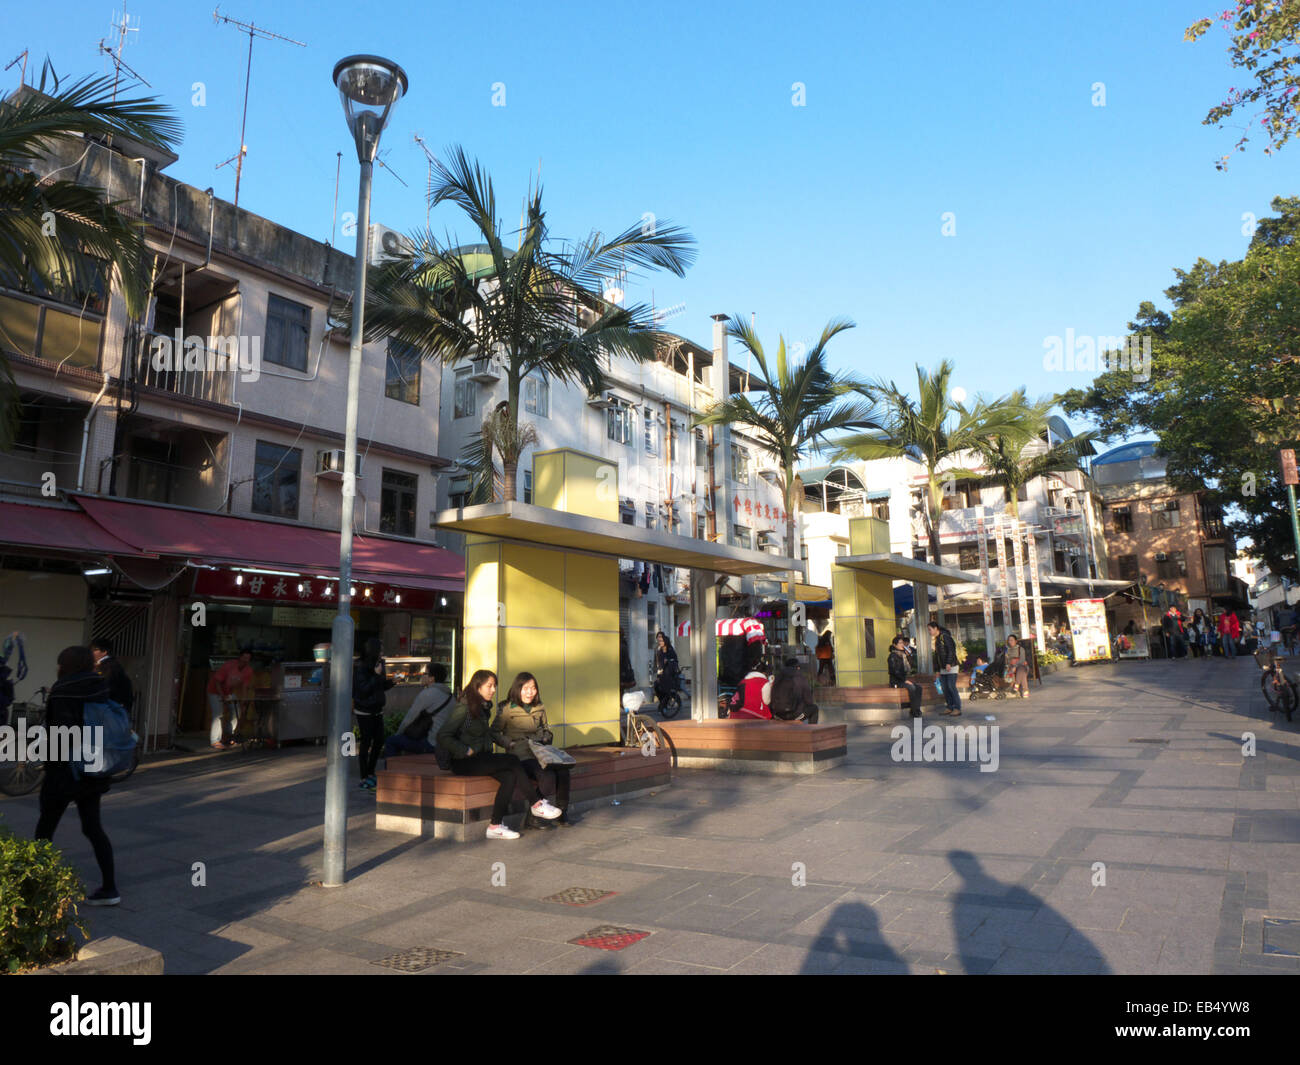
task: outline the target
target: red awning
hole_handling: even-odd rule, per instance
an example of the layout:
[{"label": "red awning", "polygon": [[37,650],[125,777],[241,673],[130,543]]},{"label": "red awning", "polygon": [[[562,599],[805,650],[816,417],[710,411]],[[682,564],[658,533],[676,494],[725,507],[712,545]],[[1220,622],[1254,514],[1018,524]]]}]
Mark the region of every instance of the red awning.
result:
[{"label": "red awning", "polygon": [[[338,573],[339,533],[303,526],[96,497],[79,496],[75,499],[104,531],[134,547],[127,550],[186,558],[213,565],[240,565],[284,570],[300,573]],[[464,561],[461,556],[436,546],[356,534],[353,541],[353,566],[356,579],[381,581],[429,590],[460,591],[464,584]]]},{"label": "red awning", "polygon": [[80,510],[33,503],[3,502],[0,506],[0,544],[93,555],[138,555],[144,553],[128,542],[124,542]]}]

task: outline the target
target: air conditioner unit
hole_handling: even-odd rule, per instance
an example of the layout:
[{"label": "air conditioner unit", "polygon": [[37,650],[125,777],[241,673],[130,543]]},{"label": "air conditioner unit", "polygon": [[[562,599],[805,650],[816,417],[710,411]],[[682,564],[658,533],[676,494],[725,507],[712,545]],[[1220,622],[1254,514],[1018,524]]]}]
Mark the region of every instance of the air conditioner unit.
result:
[{"label": "air conditioner unit", "polygon": [[1163,562],[1167,561],[1167,554],[1162,552],[1155,553],[1155,560],[1158,562]]},{"label": "air conditioner unit", "polygon": [[342,320],[332,316],[327,316],[325,336],[326,340],[337,343],[350,344],[350,329]]},{"label": "air conditioner unit", "polygon": [[780,471],[774,468],[767,468],[758,471],[758,476],[769,482],[770,484],[775,485],[779,484],[780,475]]},{"label": "air conditioner unit", "polygon": [[413,250],[411,242],[399,232],[383,225],[374,222],[369,229],[369,262],[371,266],[381,266],[389,261]]},{"label": "air conditioner unit", "polygon": [[471,372],[469,376],[471,380],[484,385],[494,384],[499,380],[500,374],[494,360],[491,356],[481,356],[471,361]]},{"label": "air conditioner unit", "polygon": [[782,539],[777,533],[770,531],[762,531],[758,533],[757,542],[757,547],[760,549],[778,548]]},{"label": "air conditioner unit", "polygon": [[[345,453],[343,449],[319,450],[316,455],[316,476],[321,479],[341,481],[344,473],[344,457]],[[362,458],[359,454],[357,458],[356,475],[360,479],[363,475],[362,470],[363,466]]]},{"label": "air conditioner unit", "polygon": [[597,409],[607,409],[618,405],[618,401],[612,392],[608,392],[589,395],[587,399],[587,404]]}]

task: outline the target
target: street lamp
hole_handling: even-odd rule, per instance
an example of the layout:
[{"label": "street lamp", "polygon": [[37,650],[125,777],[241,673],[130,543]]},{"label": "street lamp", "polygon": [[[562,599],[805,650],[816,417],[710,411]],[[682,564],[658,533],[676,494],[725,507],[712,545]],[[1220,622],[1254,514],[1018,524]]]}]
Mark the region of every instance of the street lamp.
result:
[{"label": "street lamp", "polygon": [[360,167],[360,178],[350,355],[349,362],[340,530],[340,567],[338,612],[333,623],[330,674],[329,737],[327,751],[324,870],[323,885],[338,886],[344,883],[346,866],[346,764],[341,747],[350,722],[354,638],[354,625],[351,617],[352,543],[355,486],[358,402],[368,250],[369,213],[373,166],[380,138],[395,103],[407,90],[408,80],[403,70],[391,61],[372,55],[352,55],[336,63],[332,80],[341,95],[346,121],[355,141]]}]

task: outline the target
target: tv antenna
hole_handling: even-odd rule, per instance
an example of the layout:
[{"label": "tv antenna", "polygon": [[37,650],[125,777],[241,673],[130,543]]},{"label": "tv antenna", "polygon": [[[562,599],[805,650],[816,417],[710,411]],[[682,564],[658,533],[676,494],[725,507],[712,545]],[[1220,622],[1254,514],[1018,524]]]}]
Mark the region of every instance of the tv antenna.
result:
[{"label": "tv antenna", "polygon": [[385,162],[383,157],[391,151],[391,147],[379,153],[376,159],[377,164],[385,169],[397,180],[405,187],[409,187],[405,181]]},{"label": "tv antenna", "polygon": [[253,43],[256,37],[272,40],[278,40],[301,47],[306,47],[305,43],[272,32],[221,14],[218,6],[213,13],[214,23],[226,23],[234,26],[249,36],[248,55],[243,105],[243,115],[241,121],[240,150],[234,155],[216,166],[217,170],[233,161],[236,166],[236,175],[234,205],[237,209],[238,205],[243,160],[247,152],[245,138]]},{"label": "tv antenna", "polygon": [[17,64],[21,59],[22,65],[20,76],[20,87],[25,85],[25,71],[29,52],[25,48],[21,53],[5,66],[4,70],[7,71]]},{"label": "tv antenna", "polygon": [[101,38],[98,44],[99,54],[108,56],[115,69],[113,99],[115,102],[123,69],[127,71],[132,78],[151,88],[150,84],[122,58],[122,53],[127,42],[127,34],[140,32],[139,16],[134,16],[134,26],[132,17],[127,12],[124,4],[120,16],[115,13],[110,24],[110,35],[116,35],[117,39],[116,44],[111,47],[107,43],[109,38]]},{"label": "tv antenna", "polygon": [[430,202],[432,197],[434,165],[438,163],[436,156],[430,149],[419,133],[413,133],[413,141],[418,144],[428,159],[428,173],[426,185],[426,231],[429,227],[430,221]]}]

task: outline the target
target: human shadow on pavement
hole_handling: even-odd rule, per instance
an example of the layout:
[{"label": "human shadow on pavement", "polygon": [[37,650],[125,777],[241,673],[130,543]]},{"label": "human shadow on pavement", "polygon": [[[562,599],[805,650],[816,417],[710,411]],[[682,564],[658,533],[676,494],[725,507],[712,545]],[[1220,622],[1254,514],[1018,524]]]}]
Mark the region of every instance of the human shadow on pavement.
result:
[{"label": "human shadow on pavement", "polygon": [[952,914],[953,928],[964,971],[969,974],[987,973],[1000,961],[1000,970],[1017,973],[1087,974],[1106,975],[1112,972],[1100,950],[1053,907],[1021,887],[1000,882],[982,870],[979,859],[968,851],[952,850],[946,856],[962,880]]},{"label": "human shadow on pavement", "polygon": [[885,939],[876,912],[864,903],[853,902],[838,904],[811,945],[800,971],[800,975],[855,972],[870,973],[909,973],[909,966],[893,949]]}]

